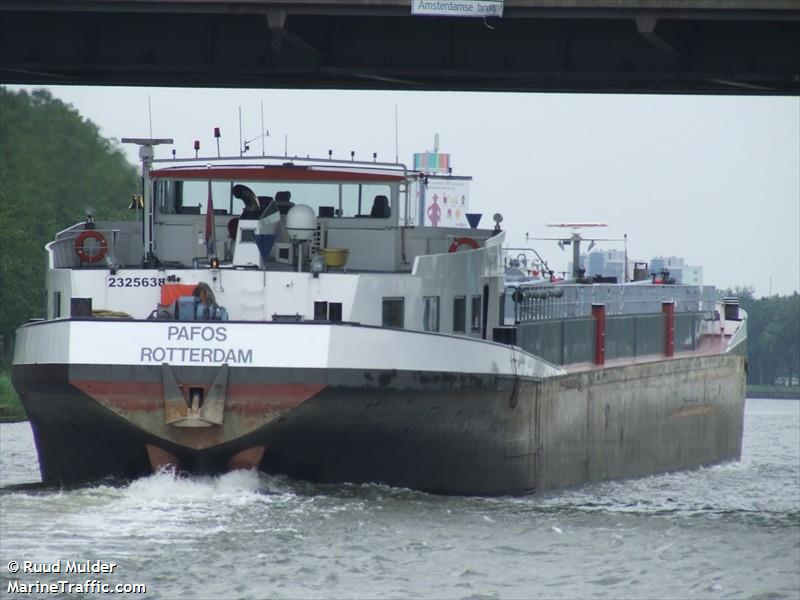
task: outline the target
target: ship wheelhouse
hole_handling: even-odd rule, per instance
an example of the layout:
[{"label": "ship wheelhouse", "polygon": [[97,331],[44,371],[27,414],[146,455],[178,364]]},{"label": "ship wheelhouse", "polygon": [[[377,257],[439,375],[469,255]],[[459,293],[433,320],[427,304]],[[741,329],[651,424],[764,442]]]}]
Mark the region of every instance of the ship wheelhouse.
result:
[{"label": "ship wheelhouse", "polygon": [[[241,159],[145,160],[143,199],[130,206],[143,213],[136,221],[79,224],[59,234],[50,247],[48,318],[118,313],[142,320],[163,313],[164,285],[207,283],[231,320],[263,322],[283,320],[330,320],[492,339],[492,328],[498,325],[503,284],[501,238],[495,230],[424,226],[416,185],[421,177],[396,164],[287,159]],[[76,241],[89,228],[107,240],[107,248],[99,259],[85,260],[74,251]],[[77,303],[83,307],[77,315],[72,306]],[[485,247],[489,252],[468,252]]]},{"label": "ship wheelhouse", "polygon": [[[387,271],[402,270],[403,266],[396,253],[395,232],[401,223],[399,212],[405,213],[405,177],[403,173],[390,172],[347,171],[283,165],[252,167],[242,166],[220,167],[167,168],[152,172],[155,215],[154,243],[159,260],[184,268],[215,254],[223,265],[279,270],[287,265],[296,267],[297,259],[293,255],[298,245],[286,228],[286,219],[293,206],[302,205],[312,209],[314,231],[306,256],[307,260],[325,248],[339,248],[348,251],[349,270]],[[260,230],[276,237],[269,248],[252,246],[252,252],[236,253],[237,245],[255,244]],[[213,250],[207,247],[206,232],[209,195],[214,212],[215,240]]]}]

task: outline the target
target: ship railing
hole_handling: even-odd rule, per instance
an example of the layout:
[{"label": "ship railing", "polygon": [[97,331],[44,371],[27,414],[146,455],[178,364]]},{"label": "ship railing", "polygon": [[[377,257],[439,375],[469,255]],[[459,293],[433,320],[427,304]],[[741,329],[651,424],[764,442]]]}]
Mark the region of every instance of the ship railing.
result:
[{"label": "ship railing", "polygon": [[407,179],[410,173],[415,173],[409,170],[406,164],[399,162],[378,161],[375,155],[372,161],[364,160],[357,160],[353,157],[349,158],[317,157],[292,155],[268,155],[264,154],[248,156],[223,156],[156,158],[152,160],[153,166],[177,166],[198,164],[202,165],[213,164],[224,164],[228,166],[259,166],[265,162],[273,163],[277,165],[298,165],[317,168],[321,170],[346,170],[354,172],[367,172],[381,174],[399,175]]},{"label": "ship railing", "polygon": [[121,220],[96,222],[94,231],[102,234],[108,245],[106,256],[101,260],[93,264],[81,263],[75,248],[75,239],[86,230],[84,222],[78,223],[57,233],[54,241],[45,246],[48,256],[48,265],[50,269],[59,268],[106,268],[112,266],[138,267],[141,263],[143,249],[142,245],[141,222]]},{"label": "ship railing", "polygon": [[592,304],[605,304],[607,316],[622,315],[660,313],[664,302],[675,302],[675,313],[701,313],[710,314],[714,312],[718,296],[716,289],[712,286],[686,286],[682,285],[648,286],[637,286],[613,284],[573,285],[523,285],[506,288],[506,323],[510,324],[512,313],[514,322],[519,323],[543,320],[587,317],[592,315]]},{"label": "ship railing", "polygon": [[748,316],[747,312],[743,309],[739,308],[740,321],[738,322],[738,326],[735,332],[730,339],[726,348],[726,352],[732,352],[736,351],[740,344],[746,341],[748,334],[747,330]]},{"label": "ship railing", "polygon": [[107,267],[111,265],[119,264],[117,248],[120,229],[93,229],[106,239],[108,247],[104,258],[93,264],[82,262],[76,251],[75,240],[84,230],[82,225],[59,232],[53,242],[48,243],[45,247],[48,257],[48,269],[95,267]]}]

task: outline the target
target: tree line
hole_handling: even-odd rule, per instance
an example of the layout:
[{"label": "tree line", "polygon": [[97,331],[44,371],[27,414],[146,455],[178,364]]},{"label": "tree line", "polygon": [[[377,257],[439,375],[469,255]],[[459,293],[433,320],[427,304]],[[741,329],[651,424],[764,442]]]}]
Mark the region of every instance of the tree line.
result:
[{"label": "tree line", "polygon": [[738,297],[740,305],[748,314],[748,338],[747,342],[748,370],[747,382],[751,385],[761,385],[792,384],[800,379],[800,294],[796,291],[790,295],[782,296],[778,295],[756,298],[752,287],[743,287],[729,290],[730,294]]},{"label": "tree line", "polygon": [[55,233],[83,220],[86,206],[94,208],[97,219],[129,219],[127,206],[138,185],[137,169],[128,163],[117,143],[104,138],[96,125],[83,117],[71,106],[55,98],[46,90],[13,92],[0,86],[0,233],[0,364],[9,365],[15,328],[29,319],[44,316],[45,244],[52,240]]}]

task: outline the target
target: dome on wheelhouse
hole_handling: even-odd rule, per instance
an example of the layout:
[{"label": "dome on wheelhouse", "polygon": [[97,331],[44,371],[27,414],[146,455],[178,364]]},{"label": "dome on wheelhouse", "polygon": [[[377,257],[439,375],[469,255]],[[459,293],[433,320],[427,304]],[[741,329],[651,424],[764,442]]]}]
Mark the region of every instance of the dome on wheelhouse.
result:
[{"label": "dome on wheelhouse", "polygon": [[316,217],[314,211],[309,205],[299,204],[292,207],[288,212],[286,218],[286,228],[289,235],[293,240],[304,241],[311,239],[316,229]]}]

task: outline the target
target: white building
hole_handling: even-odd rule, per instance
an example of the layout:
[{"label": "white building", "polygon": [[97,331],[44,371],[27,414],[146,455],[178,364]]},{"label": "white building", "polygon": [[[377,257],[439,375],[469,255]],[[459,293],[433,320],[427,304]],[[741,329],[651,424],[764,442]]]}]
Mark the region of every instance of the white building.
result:
[{"label": "white building", "polygon": [[[596,275],[607,277],[616,277],[619,283],[624,282],[626,255],[625,250],[602,250],[598,249],[592,252],[581,254],[581,265],[586,271],[586,277],[592,277]],[[687,285],[703,285],[702,267],[687,265],[684,258],[675,256],[664,257],[658,256],[651,259],[648,264],[648,272],[657,274],[663,269],[669,270],[670,277],[674,278],[676,283]],[[627,256],[628,281],[632,281],[635,263],[641,263],[645,261]],[[567,268],[568,273],[572,273],[572,262],[570,261]]]},{"label": "white building", "polygon": [[668,269],[671,277],[675,279],[676,283],[681,283],[687,285],[702,285],[702,267],[686,265],[684,258],[673,256],[665,257],[659,256],[651,259],[650,264],[650,271],[658,273],[662,269]]}]

